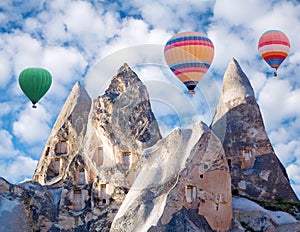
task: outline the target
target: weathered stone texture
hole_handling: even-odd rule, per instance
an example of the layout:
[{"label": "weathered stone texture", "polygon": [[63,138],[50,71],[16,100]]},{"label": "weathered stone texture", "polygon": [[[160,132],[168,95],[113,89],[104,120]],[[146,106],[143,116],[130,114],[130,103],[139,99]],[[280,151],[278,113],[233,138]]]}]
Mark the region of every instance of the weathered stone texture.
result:
[{"label": "weathered stone texture", "polygon": [[86,133],[88,122],[88,117],[90,110],[92,101],[83,87],[77,82],[74,86],[55,123],[47,142],[43,153],[34,174],[33,179],[42,184],[46,184],[51,185],[53,184],[64,185],[60,182],[67,177],[69,172],[69,165],[75,157],[79,154],[83,144]]},{"label": "weathered stone texture", "polygon": [[232,188],[240,194],[246,196],[262,200],[275,200],[296,201],[298,200],[290,185],[288,177],[284,168],[277,157],[275,153],[265,130],[263,120],[250,83],[247,77],[242,70],[236,60],[232,59],[225,73],[223,83],[223,92],[218,105],[211,127],[214,133],[219,137],[223,144],[226,156],[230,167],[232,179]]},{"label": "weathered stone texture", "polygon": [[[79,82],[75,84],[54,125],[32,180],[16,185],[11,184],[0,177],[0,231],[160,231],[248,231],[252,229],[256,231],[299,231],[299,222],[288,213],[267,211],[248,199],[232,197],[232,192],[257,200],[284,201],[298,201],[291,188],[284,168],[277,158],[265,131],[260,111],[255,99],[253,90],[248,79],[235,60],[232,60],[224,76],[223,92],[210,130],[204,123],[197,123],[186,129],[175,129],[163,139],[152,111],[147,89],[133,71],[125,63],[119,70],[102,96],[92,100]],[[297,202],[292,202],[294,208],[288,212],[297,217]]]},{"label": "weathered stone texture", "polygon": [[[219,140],[205,125],[200,123],[192,126],[190,129],[182,130],[174,130],[171,134],[151,148],[145,151],[146,158],[143,162],[143,167],[138,176],[136,181],[129,192],[112,225],[112,231],[159,231],[164,231],[168,228],[173,228],[173,223],[180,223],[179,219],[176,215],[180,212],[188,215],[187,211],[197,213],[189,217],[201,218],[206,227],[221,231],[227,231],[230,227],[232,214],[231,203],[231,180],[227,163],[222,146]],[[189,220],[186,224],[181,226],[183,232],[190,228],[201,229],[203,225]]]}]

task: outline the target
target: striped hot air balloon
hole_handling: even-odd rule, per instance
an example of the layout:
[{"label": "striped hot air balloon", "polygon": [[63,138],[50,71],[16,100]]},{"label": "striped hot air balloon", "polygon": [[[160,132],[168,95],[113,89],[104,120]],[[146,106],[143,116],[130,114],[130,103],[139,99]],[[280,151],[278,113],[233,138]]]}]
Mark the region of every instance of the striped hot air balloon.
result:
[{"label": "striped hot air balloon", "polygon": [[262,57],[271,67],[276,69],[273,76],[277,76],[277,70],[281,64],[286,58],[288,55],[290,48],[290,43],[288,37],[282,32],[278,30],[270,30],[268,31],[267,31],[260,37],[258,45],[258,51],[259,53]]},{"label": "striped hot air balloon", "polygon": [[188,89],[190,94],[194,94],[196,92],[194,90],[199,81],[201,80],[209,68],[213,59],[214,55],[214,46],[211,40],[204,34],[197,32],[182,32],[170,38],[166,44],[164,50],[164,54],[166,62],[170,68],[172,72],[176,75],[178,79],[182,81]]}]

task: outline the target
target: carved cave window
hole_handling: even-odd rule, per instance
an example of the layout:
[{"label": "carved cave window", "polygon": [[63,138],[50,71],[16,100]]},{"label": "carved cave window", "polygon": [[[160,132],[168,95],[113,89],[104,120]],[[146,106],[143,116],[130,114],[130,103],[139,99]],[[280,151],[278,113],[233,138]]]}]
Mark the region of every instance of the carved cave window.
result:
[{"label": "carved cave window", "polygon": [[99,202],[101,206],[105,206],[108,205],[109,201],[108,200],[107,188],[107,184],[100,184],[99,188],[101,189],[99,189],[100,195],[99,193],[100,202]]},{"label": "carved cave window", "polygon": [[86,184],[85,169],[82,167],[78,167],[78,179],[77,183],[80,184]]},{"label": "carved cave window", "polygon": [[196,198],[196,186],[192,185],[187,185],[186,188],[186,200],[188,203],[192,203],[194,199],[195,200]]},{"label": "carved cave window", "polygon": [[255,160],[255,156],[253,156],[251,148],[247,147],[243,150],[242,154],[242,158],[241,159],[242,163],[241,167],[242,169],[246,169],[253,168],[253,167]]},{"label": "carved cave window", "polygon": [[103,155],[104,155],[103,151],[103,147],[98,147],[95,152],[93,159],[94,162],[96,163],[97,167],[101,167],[103,164]]},{"label": "carved cave window", "polygon": [[47,147],[45,154],[45,156],[48,156],[50,151],[50,147]]},{"label": "carved cave window", "polygon": [[39,175],[34,175],[34,179],[35,181],[39,181]]},{"label": "carved cave window", "polygon": [[76,187],[73,191],[74,194],[73,199],[73,209],[76,210],[80,210],[82,207],[82,194],[81,189],[77,188]]},{"label": "carved cave window", "polygon": [[229,159],[227,160],[229,168],[231,171],[231,159]]},{"label": "carved cave window", "polygon": [[123,166],[128,169],[131,167],[131,152],[125,151],[127,152],[122,152]]},{"label": "carved cave window", "polygon": [[74,195],[79,194],[81,194],[81,189],[74,189]]},{"label": "carved cave window", "polygon": [[60,155],[67,154],[68,152],[67,146],[67,142],[65,141],[61,141],[57,143],[55,147],[55,151],[56,155]]},{"label": "carved cave window", "polygon": [[101,184],[100,187],[100,191],[102,198],[103,196],[106,197],[106,184]]},{"label": "carved cave window", "polygon": [[55,172],[56,175],[57,173],[57,176],[60,172],[61,163],[61,159],[59,158],[55,158],[54,168]]},{"label": "carved cave window", "polygon": [[252,155],[251,150],[245,150],[244,153],[244,157],[245,161],[247,161],[251,159]]}]

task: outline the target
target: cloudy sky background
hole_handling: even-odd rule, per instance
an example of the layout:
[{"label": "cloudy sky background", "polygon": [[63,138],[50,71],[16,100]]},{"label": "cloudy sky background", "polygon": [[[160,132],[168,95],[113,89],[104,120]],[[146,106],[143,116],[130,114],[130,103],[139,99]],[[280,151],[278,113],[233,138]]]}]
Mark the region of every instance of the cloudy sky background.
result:
[{"label": "cloudy sky background", "polygon": [[[0,175],[14,183],[31,178],[53,125],[73,85],[78,81],[86,88],[92,97],[102,94],[112,76],[123,63],[128,63],[148,88],[154,112],[164,134],[176,126],[185,127],[194,122],[201,120],[210,125],[221,90],[222,77],[231,58],[235,57],[250,80],[262,112],[267,131],[278,156],[286,168],[294,189],[300,197],[300,109],[299,105],[300,93],[300,5],[297,1],[279,0],[247,0],[243,1],[229,0],[154,0],[150,2],[141,0],[123,1],[116,1],[28,0],[26,2],[18,0],[3,0],[0,4],[0,126]],[[195,96],[187,96],[183,85],[170,72],[163,59],[163,46],[171,36],[179,32],[192,30],[206,33],[215,45],[215,58],[209,71],[199,85]],[[279,29],[286,33],[290,39],[291,45],[290,55],[281,66],[276,79],[272,75],[272,71],[257,53],[257,43],[262,33],[270,29]],[[30,103],[18,87],[18,75],[25,67],[45,67],[51,72],[53,79],[51,89],[39,103],[37,109],[33,110]]]}]

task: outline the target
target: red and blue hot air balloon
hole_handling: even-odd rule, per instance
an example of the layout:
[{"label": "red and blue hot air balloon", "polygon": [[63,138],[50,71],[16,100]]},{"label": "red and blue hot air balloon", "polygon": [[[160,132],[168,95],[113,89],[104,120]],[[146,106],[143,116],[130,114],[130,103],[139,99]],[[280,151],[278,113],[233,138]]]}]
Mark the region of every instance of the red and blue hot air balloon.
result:
[{"label": "red and blue hot air balloon", "polygon": [[214,46],[211,40],[204,34],[197,32],[182,32],[170,38],[166,44],[164,50],[164,54],[166,62],[171,70],[177,77],[177,78],[183,82],[188,89],[190,94],[195,94],[194,90],[199,81],[200,81],[208,70],[210,66],[214,56]]},{"label": "red and blue hot air balloon", "polygon": [[262,57],[271,67],[276,69],[273,76],[277,76],[277,70],[281,64],[286,58],[288,55],[290,48],[290,43],[288,37],[282,32],[278,30],[270,30],[268,31],[267,31],[260,37],[258,45],[258,51],[259,53]]}]

